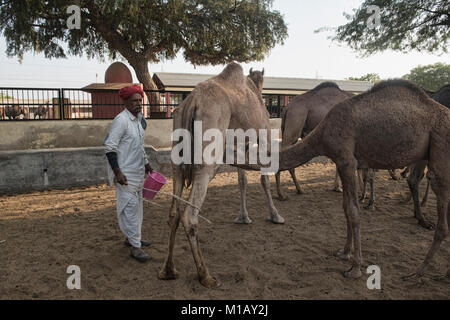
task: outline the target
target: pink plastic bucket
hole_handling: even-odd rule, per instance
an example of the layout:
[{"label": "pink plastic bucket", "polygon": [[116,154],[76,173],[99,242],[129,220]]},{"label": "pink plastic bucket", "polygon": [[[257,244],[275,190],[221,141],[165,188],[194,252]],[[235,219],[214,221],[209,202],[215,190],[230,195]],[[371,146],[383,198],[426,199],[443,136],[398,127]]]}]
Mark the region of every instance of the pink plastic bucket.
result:
[{"label": "pink plastic bucket", "polygon": [[167,181],[166,177],[159,173],[154,170],[150,173],[149,173],[144,183],[143,196],[144,197],[150,200],[154,198],[157,192],[146,190],[147,189],[156,190],[154,191],[159,191],[161,188]]}]

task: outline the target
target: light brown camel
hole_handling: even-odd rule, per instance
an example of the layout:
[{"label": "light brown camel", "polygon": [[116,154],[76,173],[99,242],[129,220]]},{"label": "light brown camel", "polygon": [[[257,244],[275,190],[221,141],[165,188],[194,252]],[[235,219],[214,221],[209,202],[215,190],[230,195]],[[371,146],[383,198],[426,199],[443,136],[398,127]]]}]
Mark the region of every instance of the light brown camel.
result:
[{"label": "light brown camel", "polygon": [[[270,129],[269,114],[263,103],[261,92],[263,80],[263,73],[253,70],[248,77],[244,76],[242,67],[235,63],[231,63],[218,75],[197,85],[185,100],[175,109],[173,117],[173,130],[183,128],[194,134],[195,121],[202,121],[202,134],[209,129],[218,129],[225,138],[227,129],[256,129]],[[169,217],[170,235],[168,253],[165,263],[159,274],[160,279],[176,279],[178,274],[175,268],[173,258],[173,249],[177,227],[181,221],[184,227],[192,252],[201,284],[209,288],[220,286],[220,282],[211,276],[203,258],[199,245],[198,230],[198,214],[206,196],[209,181],[214,177],[219,166],[205,163],[192,165],[185,163],[179,165],[173,164],[173,193],[181,197],[184,185],[193,185],[187,200],[197,207],[188,205],[182,211],[179,200],[173,199]],[[274,207],[270,195],[270,185],[267,175],[261,175],[261,182],[269,202],[270,211],[270,220],[275,223],[283,223],[284,219],[280,216]],[[245,172],[239,169],[239,181],[241,188],[241,193],[246,184]],[[247,213],[241,206],[240,219],[244,222],[249,222]],[[197,137],[190,138],[192,145]],[[202,150],[208,145],[203,141]],[[267,141],[271,141],[270,131]],[[180,142],[174,141],[174,147]],[[241,201],[245,202],[245,196]]]},{"label": "light brown camel", "polygon": [[[280,171],[300,166],[316,156],[324,155],[336,162],[343,185],[343,206],[347,222],[347,239],[343,251],[338,253],[341,258],[350,259],[353,244],[354,254],[352,268],[344,273],[345,277],[356,278],[361,277],[361,266],[362,260],[361,249],[359,205],[357,197],[356,178],[355,172],[358,161],[370,168],[379,169],[401,168],[421,160],[428,160],[430,185],[437,197],[438,221],[433,241],[423,262],[412,276],[420,277],[449,231],[450,169],[450,110],[428,97],[422,89],[407,81],[401,80],[381,81],[367,92],[349,99],[335,106],[313,132],[303,140],[280,154]],[[450,277],[450,267],[446,273]]]},{"label": "light brown camel", "polygon": [[[283,112],[281,128],[282,134],[282,139],[281,148],[283,149],[297,142],[299,138],[305,138],[320,122],[334,105],[347,99],[353,96],[353,94],[340,89],[336,83],[332,82],[323,82],[311,90],[303,94],[297,96],[291,101]],[[276,175],[276,181],[278,197],[281,200],[287,200],[287,197],[283,195],[280,186],[280,171]],[[295,184],[298,194],[302,194],[303,192],[297,180],[295,173],[295,167],[289,170],[289,172]],[[336,171],[334,186],[334,190],[340,192],[339,179],[337,171]]]}]

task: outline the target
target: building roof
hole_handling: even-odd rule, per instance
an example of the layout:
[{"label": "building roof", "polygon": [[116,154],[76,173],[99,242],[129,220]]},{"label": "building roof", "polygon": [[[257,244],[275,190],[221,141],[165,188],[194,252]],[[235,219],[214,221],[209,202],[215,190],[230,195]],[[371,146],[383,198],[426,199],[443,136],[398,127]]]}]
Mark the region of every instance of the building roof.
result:
[{"label": "building roof", "polygon": [[[277,94],[299,94],[312,89],[321,83],[327,81],[335,82],[342,90],[351,92],[360,93],[369,89],[374,85],[370,82],[366,81],[342,80],[314,79],[300,78],[277,77],[264,77],[263,93],[268,94],[272,93]],[[159,89],[164,89],[170,91],[191,91],[197,84],[214,76],[210,74],[171,73],[159,72],[155,72],[153,78]]]},{"label": "building roof", "polygon": [[133,83],[93,83],[91,84],[86,86],[80,89],[84,90],[82,91],[95,90],[119,90],[124,87],[133,85]]}]

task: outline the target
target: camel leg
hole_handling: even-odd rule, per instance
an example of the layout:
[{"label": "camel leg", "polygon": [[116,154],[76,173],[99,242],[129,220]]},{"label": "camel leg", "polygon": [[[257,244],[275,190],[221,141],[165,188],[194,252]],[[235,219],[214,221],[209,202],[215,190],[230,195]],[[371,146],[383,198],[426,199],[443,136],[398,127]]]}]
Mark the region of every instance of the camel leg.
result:
[{"label": "camel leg", "polygon": [[419,186],[420,182],[423,178],[424,174],[424,170],[426,166],[427,162],[425,161],[420,161],[411,166],[409,175],[407,179],[408,185],[410,189],[412,196],[414,204],[414,214],[420,225],[425,228],[431,230],[435,227],[431,222],[427,222],[423,213],[420,206],[419,199]]},{"label": "camel leg", "polygon": [[296,189],[298,194],[304,194],[303,190],[301,188],[297,180],[295,172],[295,168],[291,169],[289,169],[289,172],[295,185]]},{"label": "camel leg", "polygon": [[360,234],[360,222],[359,207],[357,199],[356,180],[356,171],[357,163],[356,159],[344,159],[343,164],[338,164],[339,174],[341,178],[343,186],[343,205],[347,220],[347,240],[344,249],[344,253],[349,251],[349,247],[353,241],[354,251],[353,264],[350,270],[344,272],[344,276],[350,278],[358,278],[362,276],[361,268],[362,260]]},{"label": "camel leg", "polygon": [[[434,255],[439,248],[441,243],[446,237],[449,232],[450,207],[449,205],[450,195],[450,185],[443,185],[437,181],[437,180],[433,173],[430,183],[432,188],[435,193],[437,198],[437,202],[438,220],[435,232],[433,241],[423,262],[414,274],[404,277],[406,279],[413,277],[421,277],[424,273],[425,269],[432,259]],[[446,276],[450,276],[450,269],[448,269]],[[445,179],[445,177],[441,177]]]},{"label": "camel leg", "polygon": [[333,191],[338,192],[342,192],[342,189],[339,182],[340,181],[339,172],[338,174],[337,164],[336,166],[336,170],[335,175],[334,186]]},{"label": "camel leg", "polygon": [[359,170],[361,173],[361,178],[362,182],[361,193],[359,200],[361,202],[363,202],[365,200],[366,196],[366,186],[368,177],[368,173],[369,169],[367,168],[363,168],[365,169],[359,169]]},{"label": "camel leg", "polygon": [[280,176],[281,172],[279,170],[275,175],[278,198],[280,201],[284,201],[288,200],[288,197],[284,195],[283,194],[281,190]]},{"label": "camel leg", "polygon": [[[174,248],[176,232],[179,225],[181,215],[180,210],[181,210],[179,201],[172,197],[172,202],[169,217],[168,223],[170,228],[170,233],[168,255],[166,259],[163,267],[159,273],[159,278],[162,279],[169,280],[178,278],[178,274],[179,275],[174,266],[173,257],[173,248]],[[182,175],[179,166],[174,166],[173,173],[173,194],[182,197],[183,186]]]},{"label": "camel leg", "polygon": [[261,174],[261,184],[265,193],[268,202],[269,210],[269,220],[274,223],[279,224],[283,224],[285,220],[284,219],[284,218],[279,215],[278,212],[273,203],[271,194],[270,189],[270,184],[269,177],[266,175]]},{"label": "camel leg", "polygon": [[[181,217],[182,222],[190,245],[194,260],[196,265],[200,283],[207,288],[215,288],[220,286],[220,282],[211,276],[205,262],[199,246],[198,227],[198,216],[199,210],[189,205],[187,205]],[[214,169],[211,167],[202,167],[195,174],[191,191],[189,197],[189,202],[193,203],[196,207],[201,207],[206,197],[207,190],[209,181],[214,177]]]},{"label": "camel leg", "polygon": [[374,188],[375,170],[373,169],[368,169],[368,174],[367,178],[369,182],[370,192],[370,196],[368,205],[363,208],[373,210],[374,208],[374,202],[375,198],[374,193]]},{"label": "camel leg", "polygon": [[426,207],[427,203],[428,196],[430,187],[430,182],[427,178],[427,185],[424,197],[423,198],[421,203],[421,207]]},{"label": "camel leg", "polygon": [[238,177],[240,192],[241,199],[240,206],[240,213],[238,217],[234,220],[235,223],[242,224],[249,224],[252,222],[248,215],[248,213],[246,207],[246,197],[247,179],[245,170],[240,168],[237,168],[238,173]]}]

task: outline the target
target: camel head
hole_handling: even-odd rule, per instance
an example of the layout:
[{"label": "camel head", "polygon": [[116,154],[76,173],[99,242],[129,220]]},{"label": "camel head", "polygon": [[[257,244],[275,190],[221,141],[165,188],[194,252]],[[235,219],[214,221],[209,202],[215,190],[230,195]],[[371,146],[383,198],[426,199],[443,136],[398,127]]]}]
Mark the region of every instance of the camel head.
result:
[{"label": "camel head", "polygon": [[263,85],[264,79],[264,69],[261,71],[253,71],[252,67],[249,72],[249,76],[248,76],[254,83],[260,92],[262,92]]}]

